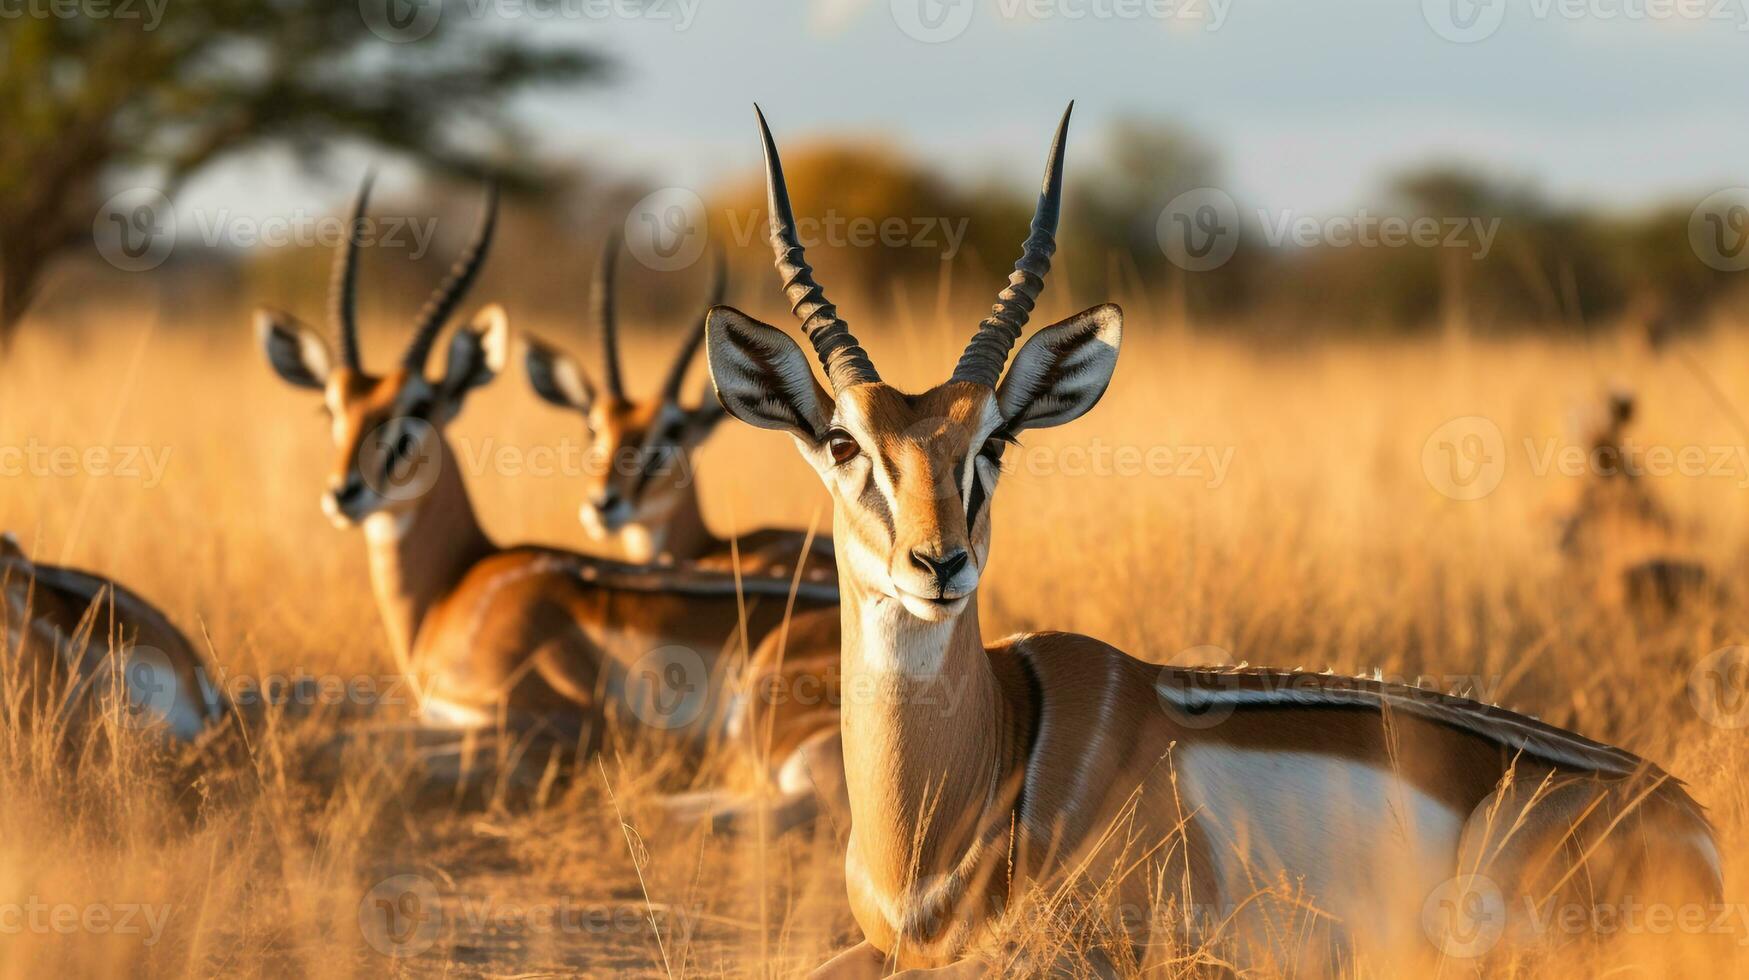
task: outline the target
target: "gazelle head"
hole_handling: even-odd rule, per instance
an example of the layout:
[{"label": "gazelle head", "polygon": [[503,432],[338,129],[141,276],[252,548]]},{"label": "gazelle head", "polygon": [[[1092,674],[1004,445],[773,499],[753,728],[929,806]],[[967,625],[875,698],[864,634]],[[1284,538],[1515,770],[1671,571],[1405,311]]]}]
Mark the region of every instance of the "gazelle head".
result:
[{"label": "gazelle head", "polygon": [[[627,394],[618,346],[614,272],[620,242],[615,236],[604,245],[593,291],[596,317],[602,337],[604,384],[598,388],[576,357],[530,336],[525,363],[532,388],[545,402],[580,413],[591,445],[579,518],[593,539],[605,539],[634,524],[655,528],[663,526],[694,493],[689,462],[696,448],[709,436],[724,415],[714,397],[702,399],[695,409],[681,405],[682,389],[689,368],[704,338],[704,316],[683,340],[660,388],[654,396],[640,399]],[[721,303],[726,285],[725,257],[719,253],[708,307]]]},{"label": "gazelle head", "polygon": [[432,345],[477,276],[490,245],[496,217],[496,190],[490,190],[476,235],[420,312],[412,338],[399,363],[386,374],[366,372],[360,358],[356,317],[356,290],[360,239],[372,181],[367,177],[356,199],[346,242],[335,261],[330,301],[331,326],[339,340],[338,358],[319,332],[286,313],[269,309],[257,310],[256,327],[270,365],[281,378],[294,386],[322,391],[337,453],[322,500],[323,509],[337,526],[352,526],[377,513],[405,514],[415,510],[443,468],[455,466],[439,433],[458,413],[469,391],[490,381],[504,367],[508,338],[508,321],[502,308],[492,304],[482,309],[471,324],[454,333],[441,377],[428,379],[426,369]]},{"label": "gazelle head", "polygon": [[1121,337],[1121,311],[1114,305],[1099,305],[1039,331],[1022,347],[1004,376],[1006,361],[1040,294],[1055,246],[1068,111],[1058,127],[1031,229],[1013,273],[947,381],[919,394],[904,393],[884,382],[804,261],[776,147],[761,113],[772,241],[785,292],[828,378],[830,393],[818,383],[800,346],[784,332],[723,306],[709,314],[707,348],[711,374],[726,411],[751,425],[790,432],[803,456],[818,472],[835,501],[835,547],[841,557],[841,576],[877,599],[895,600],[916,618],[937,623],[957,616],[969,603],[990,553],[990,504],[1004,446],[1025,429],[1058,425],[1075,419],[1095,405],[1110,382]]}]

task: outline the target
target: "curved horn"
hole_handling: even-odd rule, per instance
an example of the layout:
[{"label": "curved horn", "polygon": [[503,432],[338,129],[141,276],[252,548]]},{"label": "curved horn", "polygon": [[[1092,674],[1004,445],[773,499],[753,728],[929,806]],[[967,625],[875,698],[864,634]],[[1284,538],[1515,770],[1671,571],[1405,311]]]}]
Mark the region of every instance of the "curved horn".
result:
[{"label": "curved horn", "polygon": [[711,290],[706,306],[706,313],[700,316],[696,325],[683,342],[664,382],[660,395],[664,401],[678,402],[686,374],[704,339],[709,309],[722,304],[726,296],[727,282],[727,254],[720,248],[716,248]]},{"label": "curved horn", "polygon": [[770,212],[770,239],[785,293],[805,335],[810,339],[835,391],[857,384],[878,382],[880,378],[867,354],[814,279],[800,243],[778,152],[763,114],[755,105],[761,133],[767,174],[768,207]]},{"label": "curved horn", "polygon": [[616,308],[616,266],[621,244],[620,235],[611,231],[603,244],[592,289],[592,302],[594,313],[602,338],[606,390],[615,398],[623,400],[625,396],[622,365],[618,344]]},{"label": "curved horn", "polygon": [[361,370],[361,358],[357,333],[356,310],[356,291],[360,238],[375,174],[372,170],[367,172],[357,193],[347,226],[346,239],[333,264],[330,285],[330,326],[338,337],[342,364],[353,371]]},{"label": "curved horn", "polygon": [[497,215],[498,190],[495,182],[488,185],[482,216],[474,238],[453,265],[449,273],[430,296],[418,317],[414,335],[403,357],[403,366],[410,371],[423,370],[433,342],[479,273],[492,239]]},{"label": "curved horn", "polygon": [[1005,288],[1000,292],[991,314],[982,320],[952,373],[952,381],[996,386],[1012,349],[1028,319],[1042,290],[1056,246],[1055,236],[1061,204],[1062,178],[1067,129],[1073,108],[1072,100],[1063,115],[1056,132],[1029,234]]}]

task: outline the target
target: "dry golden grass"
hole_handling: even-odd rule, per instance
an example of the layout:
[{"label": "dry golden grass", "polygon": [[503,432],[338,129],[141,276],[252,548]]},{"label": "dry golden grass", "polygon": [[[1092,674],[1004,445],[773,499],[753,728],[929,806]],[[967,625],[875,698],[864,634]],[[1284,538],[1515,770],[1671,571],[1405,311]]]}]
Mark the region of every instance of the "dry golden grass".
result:
[{"label": "dry golden grass", "polygon": [[[1481,341],[1459,336],[1379,344],[1250,345],[1153,326],[1133,314],[1116,381],[1104,403],[1076,425],[1029,437],[995,500],[995,556],[981,596],[988,635],[1042,627],[1087,632],[1157,662],[1206,646],[1253,663],[1433,677],[1642,753],[1689,782],[1720,828],[1729,897],[1747,895],[1749,741],[1700,717],[1686,691],[1691,668],[1711,651],[1744,640],[1743,594],[1665,627],[1636,627],[1557,560],[1554,523],[1576,480],[1531,471],[1524,440],[1573,439],[1568,413],[1619,377],[1641,394],[1640,441],[1658,446],[1741,446],[1745,439],[1679,359],[1651,359],[1626,339]],[[842,898],[841,851],[829,828],[764,844],[680,831],[635,835],[664,760],[640,753],[603,759],[542,806],[419,807],[402,790],[407,768],[373,752],[353,753],[333,784],[299,778],[278,732],[264,732],[216,771],[188,771],[129,747],[67,779],[15,732],[0,733],[0,905],[148,906],[165,919],[156,937],[47,929],[0,934],[0,976],[490,973],[797,974],[855,938]],[[368,589],[362,536],[329,528],[316,503],[332,455],[314,398],[271,379],[241,315],[209,336],[133,320],[99,333],[33,325],[0,371],[0,446],[145,447],[168,458],[161,483],[104,475],[7,474],[0,518],[36,557],[103,570],[151,597],[233,674],[387,674],[391,668]],[[827,501],[784,438],[728,423],[700,460],[708,516],[718,527],[805,523]],[[476,507],[494,537],[582,547],[574,479],[487,469],[467,475]],[[1734,585],[1746,557],[1744,470],[1729,475],[1660,479],[1655,487],[1689,527],[1676,547]],[[577,445],[579,424],[533,399],[518,369],[474,397],[450,434],[462,449]],[[1503,431],[1509,468],[1499,490],[1474,503],[1442,496],[1423,472],[1423,444],[1450,418],[1487,416]],[[424,876],[445,903],[435,945],[418,957],[387,960],[362,935],[376,883],[401,873]],[[961,334],[902,323],[869,341],[890,381],[916,385],[945,375]],[[1231,462],[1219,480],[1205,456],[1191,475],[1076,473],[1079,455],[1102,448],[1206,447]],[[1690,342],[1726,391],[1746,390],[1749,349],[1731,337]],[[576,929],[540,925],[542,905],[574,909]],[[631,352],[649,378],[667,344]],[[1064,937],[1042,925],[1029,940],[1047,947]],[[1749,969],[1743,956],[1714,975]]]}]

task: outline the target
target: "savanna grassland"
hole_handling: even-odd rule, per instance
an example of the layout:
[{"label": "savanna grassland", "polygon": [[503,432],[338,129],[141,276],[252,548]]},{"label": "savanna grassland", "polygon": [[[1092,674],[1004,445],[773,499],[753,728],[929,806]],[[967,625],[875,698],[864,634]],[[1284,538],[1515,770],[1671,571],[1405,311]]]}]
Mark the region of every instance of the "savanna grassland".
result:
[{"label": "savanna grassland", "polygon": [[[1691,699],[1690,675],[1711,652],[1749,639],[1749,460],[1736,454],[1747,438],[1695,368],[1749,410],[1749,345],[1725,323],[1655,357],[1627,330],[1583,339],[1484,339],[1456,330],[1410,340],[1240,339],[1160,324],[1146,304],[1132,304],[1116,379],[1104,402],[1073,426],[1027,435],[995,497],[995,555],[980,595],[987,636],[1044,627],[1089,633],[1154,662],[1234,661],[1382,674],[1466,691],[1635,750],[1687,781],[1720,829],[1728,901],[1749,901],[1749,737]],[[126,736],[102,736],[75,776],[25,728],[0,730],[0,904],[143,909],[159,926],[146,935],[80,925],[0,933],[0,973],[6,976],[494,974],[796,975],[857,938],[843,899],[840,843],[830,825],[764,842],[655,823],[648,800],[693,778],[662,751],[630,743],[529,798],[437,804],[410,791],[411,761],[361,749],[315,778],[297,760],[307,724],[253,726],[244,741],[195,762],[162,758]],[[393,668],[368,587],[363,535],[330,527],[316,502],[334,455],[315,399],[272,378],[242,312],[202,325],[138,317],[29,323],[0,368],[0,446],[139,451],[134,476],[22,463],[4,476],[0,519],[36,558],[102,570],[157,601],[230,677],[391,675]],[[495,539],[585,546],[576,518],[580,421],[539,403],[529,391],[518,366],[472,398],[451,431],[478,514]],[[1647,478],[1678,523],[1670,533],[1573,566],[1557,552],[1558,521],[1587,478],[1542,465],[1551,447],[1583,445],[1572,417],[1620,381],[1639,395],[1638,444],[1703,450],[1705,471]],[[831,521],[826,497],[784,437],[728,422],[696,462],[709,520],[720,529]],[[1660,555],[1706,565],[1719,596],[1657,623],[1635,618],[1613,601],[1607,582],[1621,564]],[[936,313],[861,329],[889,381],[915,387],[945,378],[965,334]],[[429,949],[396,960],[368,941],[379,881],[420,875],[443,906]],[[1440,492],[1439,467],[1474,461],[1450,456],[1440,426],[1472,416],[1498,426],[1505,467],[1497,490],[1468,502]],[[1645,966],[1718,977],[1749,972],[1749,954],[1728,963],[1608,960],[1626,976]],[[667,341],[633,346],[632,374],[653,385]],[[1016,938],[1048,947],[1064,937],[1047,914]],[[574,323],[514,323],[587,349]],[[400,337],[381,332],[365,339],[380,362]],[[1192,969],[1162,956],[1160,976]]]}]

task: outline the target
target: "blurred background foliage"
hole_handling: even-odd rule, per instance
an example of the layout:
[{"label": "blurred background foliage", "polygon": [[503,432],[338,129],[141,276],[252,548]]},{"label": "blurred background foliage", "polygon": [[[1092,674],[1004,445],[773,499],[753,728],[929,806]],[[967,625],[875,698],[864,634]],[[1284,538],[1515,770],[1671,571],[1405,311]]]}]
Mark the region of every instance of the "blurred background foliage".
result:
[{"label": "blurred background foliage", "polygon": [[[594,85],[610,75],[605,59],[584,49],[535,45],[446,19],[421,45],[388,44],[356,14],[311,1],[178,0],[178,15],[151,32],[126,23],[43,18],[6,21],[0,67],[0,338],[26,309],[52,317],[95,302],[138,303],[142,277],[150,277],[150,298],[172,324],[205,306],[221,312],[262,302],[316,311],[329,257],[323,247],[214,248],[183,234],[168,262],[148,273],[126,274],[105,265],[93,249],[92,221],[106,195],[124,187],[155,186],[170,196],[213,160],[261,147],[286,149],[348,190],[360,176],[331,165],[331,151],[342,146],[414,162],[426,183],[378,195],[373,215],[438,217],[436,244],[422,256],[366,254],[365,308],[385,316],[410,314],[471,229],[481,176],[493,173],[510,187],[495,255],[479,294],[512,298],[519,313],[581,320],[599,244],[652,187],[635,177],[600,172],[586,159],[555,157],[513,123],[508,98],[531,85]],[[1432,329],[1582,331],[1632,318],[1675,329],[1733,304],[1733,277],[1702,264],[1687,241],[1692,201],[1636,213],[1549,201],[1534,186],[1442,160],[1394,177],[1352,213],[1498,222],[1491,249],[1272,243],[1266,227],[1296,213],[1237,201],[1243,233],[1233,257],[1213,271],[1184,272],[1160,248],[1155,222],[1175,196],[1226,181],[1218,147],[1157,118],[1130,118],[1076,142],[1053,296],[1080,305],[1118,297],[1150,320],[1272,333],[1390,333]],[[1032,208],[1031,194],[995,177],[958,182],[876,140],[795,140],[784,146],[791,187],[801,218],[832,222],[808,251],[834,296],[858,321],[876,323],[894,306],[973,316],[1010,268]],[[760,174],[730,173],[700,194],[710,237],[730,252],[738,301],[753,307],[773,301]],[[705,266],[663,274],[626,261],[622,306],[630,323],[691,317],[705,289]],[[898,219],[904,242],[846,238],[853,221],[866,231]]]}]

